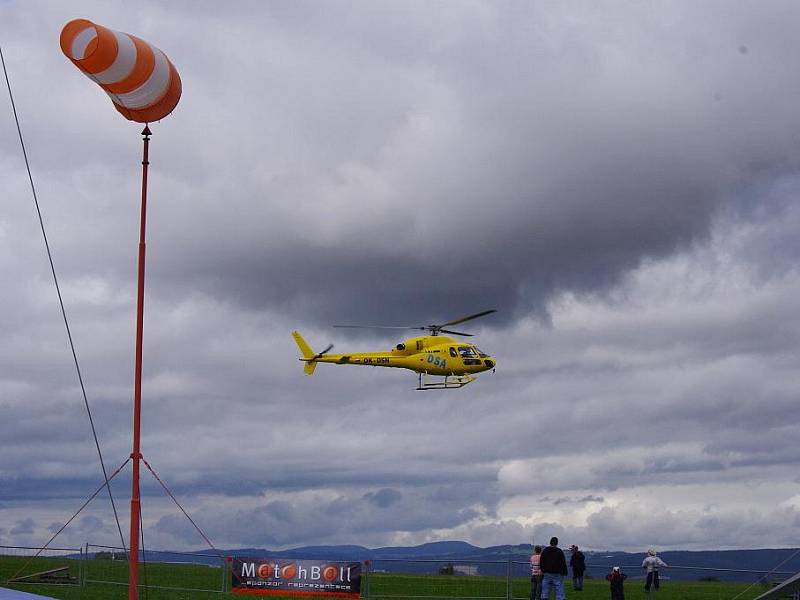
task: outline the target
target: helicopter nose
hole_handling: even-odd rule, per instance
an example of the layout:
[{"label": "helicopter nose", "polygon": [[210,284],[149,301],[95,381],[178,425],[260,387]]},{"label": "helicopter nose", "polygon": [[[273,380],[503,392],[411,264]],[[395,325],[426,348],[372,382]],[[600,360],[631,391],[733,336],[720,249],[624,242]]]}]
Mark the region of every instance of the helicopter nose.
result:
[{"label": "helicopter nose", "polygon": [[484,362],[487,370],[495,367],[496,363],[495,361],[490,359],[486,359]]}]

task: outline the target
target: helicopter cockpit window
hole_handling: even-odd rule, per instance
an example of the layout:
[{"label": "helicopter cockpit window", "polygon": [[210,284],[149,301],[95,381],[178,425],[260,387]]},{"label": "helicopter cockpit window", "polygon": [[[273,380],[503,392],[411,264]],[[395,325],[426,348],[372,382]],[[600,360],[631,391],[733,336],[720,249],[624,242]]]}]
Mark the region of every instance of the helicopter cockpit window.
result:
[{"label": "helicopter cockpit window", "polygon": [[455,358],[458,356],[455,348],[454,347],[450,347],[449,350],[450,355]]},{"label": "helicopter cockpit window", "polygon": [[459,347],[458,349],[459,355],[463,358],[475,358],[477,355],[471,347],[466,346],[464,347]]},{"label": "helicopter cockpit window", "polygon": [[489,355],[485,353],[476,346],[475,349],[478,353],[481,358],[485,358]]}]

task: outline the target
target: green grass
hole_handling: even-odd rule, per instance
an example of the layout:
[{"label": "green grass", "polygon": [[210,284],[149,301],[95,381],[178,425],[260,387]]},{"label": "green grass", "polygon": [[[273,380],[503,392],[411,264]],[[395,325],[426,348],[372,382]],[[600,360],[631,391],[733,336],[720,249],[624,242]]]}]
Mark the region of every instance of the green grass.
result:
[{"label": "green grass", "polygon": [[[0,556],[0,586],[63,600],[127,600],[128,566],[124,561],[99,560],[85,560],[84,578],[87,582],[85,586],[65,584],[37,584],[33,583],[5,584],[6,580],[19,574],[26,575],[68,565],[70,576],[77,579],[80,575],[80,560],[51,557],[41,557],[31,561],[25,556]],[[142,599],[153,600],[218,600],[232,595],[207,590],[222,590],[223,569],[203,565],[148,563],[140,566],[140,583],[149,585],[146,596],[142,594]],[[160,589],[169,587],[182,589]]]},{"label": "green grass", "polygon": [[[370,576],[369,597],[378,600],[402,600],[408,598],[479,598],[504,600],[507,595],[506,577],[471,576],[409,575],[377,573]],[[182,589],[160,589],[152,587],[140,596],[145,600],[219,600],[223,598],[245,598],[249,597],[204,590],[220,590],[222,585],[222,569],[200,565],[148,563],[146,569],[147,583],[152,586],[169,586]],[[88,560],[85,565],[86,585],[0,584],[5,587],[65,600],[127,600],[127,567],[124,562],[105,560]],[[688,582],[666,581],[657,594],[645,595],[640,580],[626,582],[625,594],[626,600],[734,600],[752,600],[767,589],[761,585],[714,582]],[[566,580],[567,599],[572,600],[609,600],[610,595],[607,582],[600,580],[586,580],[583,593],[571,591],[571,580]],[[71,577],[79,577],[80,561],[61,558],[38,558],[25,567],[25,574],[69,565]],[[4,582],[18,572],[29,559],[18,556],[0,556],[0,582]],[[518,600],[528,600],[530,590],[528,577],[517,577],[512,580],[512,596]],[[145,570],[141,570],[141,582],[145,577]],[[99,583],[100,580],[114,583]]]},{"label": "green grass", "polygon": [[[379,600],[397,600],[415,597],[475,597],[506,599],[506,577],[478,577],[372,574],[370,584],[370,597]],[[752,600],[768,589],[762,585],[753,585],[740,583],[671,581],[662,583],[662,589],[657,593],[645,594],[641,579],[625,583],[625,600],[731,600],[741,593],[737,600]],[[565,589],[568,600],[610,600],[609,584],[603,580],[585,580],[583,592],[576,592],[571,589],[571,580],[565,578]],[[529,578],[517,577],[512,579],[512,598],[519,600],[528,600],[530,592]]]}]

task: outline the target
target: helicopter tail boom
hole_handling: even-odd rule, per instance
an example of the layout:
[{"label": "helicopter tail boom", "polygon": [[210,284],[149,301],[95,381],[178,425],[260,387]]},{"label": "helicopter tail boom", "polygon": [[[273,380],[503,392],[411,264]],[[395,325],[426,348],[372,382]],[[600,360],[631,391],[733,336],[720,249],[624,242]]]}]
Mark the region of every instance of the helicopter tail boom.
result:
[{"label": "helicopter tail boom", "polygon": [[303,357],[301,360],[305,360],[304,371],[308,376],[313,374],[317,364],[316,360],[317,356],[313,351],[309,345],[298,331],[293,331],[292,335]]}]

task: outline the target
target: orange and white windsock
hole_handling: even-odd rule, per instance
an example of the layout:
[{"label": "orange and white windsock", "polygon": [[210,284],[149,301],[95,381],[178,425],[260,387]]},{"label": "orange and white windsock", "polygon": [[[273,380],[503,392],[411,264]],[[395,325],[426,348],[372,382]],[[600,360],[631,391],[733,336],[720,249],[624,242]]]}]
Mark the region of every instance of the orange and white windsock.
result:
[{"label": "orange and white windsock", "polygon": [[110,97],[116,109],[129,120],[146,123],[159,120],[171,113],[179,101],[181,93],[181,80],[175,67],[162,51],[148,43],[130,34],[114,31],[84,19],[76,19],[66,24],[61,33],[60,40],[62,51],[82,72],[97,83]]}]

